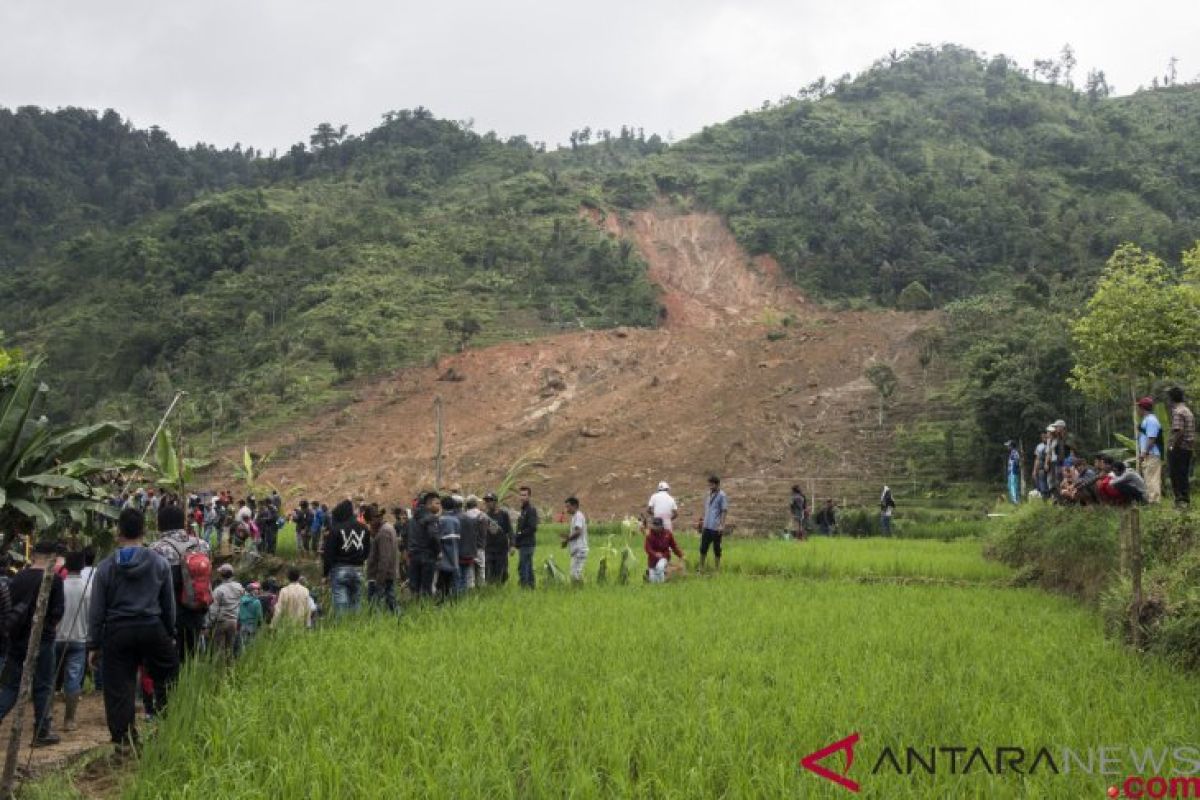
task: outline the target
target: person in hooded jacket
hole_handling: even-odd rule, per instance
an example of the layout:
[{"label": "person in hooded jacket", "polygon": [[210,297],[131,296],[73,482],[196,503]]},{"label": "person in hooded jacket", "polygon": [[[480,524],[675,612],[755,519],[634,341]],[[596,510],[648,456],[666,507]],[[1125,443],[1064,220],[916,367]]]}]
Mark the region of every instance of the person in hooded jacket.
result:
[{"label": "person in hooded jacket", "polygon": [[353,503],[347,499],[336,505],[331,514],[331,528],[322,552],[323,572],[331,587],[334,615],[360,609],[363,593],[363,567],[370,553],[371,537],[370,531],[355,516]]},{"label": "person in hooded jacket", "polygon": [[134,703],[139,665],[143,665],[154,684],[156,711],[160,712],[165,704],[167,689],[177,675],[179,662],[174,640],[176,606],[170,566],[162,556],[143,546],[145,524],[143,515],[135,509],[125,509],[119,516],[117,550],[96,568],[90,601],[88,631],[89,659],[94,669],[97,655],[103,652],[103,688],[106,719],[112,741],[123,751],[137,744]]}]

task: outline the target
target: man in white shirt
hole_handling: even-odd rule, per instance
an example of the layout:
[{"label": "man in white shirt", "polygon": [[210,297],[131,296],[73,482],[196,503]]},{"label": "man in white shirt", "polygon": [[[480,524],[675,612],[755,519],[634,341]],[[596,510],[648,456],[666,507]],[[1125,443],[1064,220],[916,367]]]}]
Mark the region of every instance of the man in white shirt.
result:
[{"label": "man in white shirt", "polygon": [[588,545],[586,517],[580,509],[579,499],[572,496],[567,499],[565,503],[566,512],[570,519],[569,533],[564,537],[563,546],[568,548],[571,562],[570,570],[572,581],[577,584],[582,583],[585,564],[589,550]]},{"label": "man in white shirt", "polygon": [[670,487],[665,480],[658,484],[657,490],[650,498],[648,504],[649,518],[660,518],[663,522],[665,530],[673,532],[673,522],[678,516],[678,505],[675,500],[670,494]]}]

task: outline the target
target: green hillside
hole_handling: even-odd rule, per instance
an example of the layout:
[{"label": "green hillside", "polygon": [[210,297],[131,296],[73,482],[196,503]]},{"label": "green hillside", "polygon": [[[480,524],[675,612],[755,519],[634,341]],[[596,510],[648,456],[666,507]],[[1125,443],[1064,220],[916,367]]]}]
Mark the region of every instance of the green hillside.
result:
[{"label": "green hillside", "polygon": [[[284,154],[178,147],[161,130],[137,131],[112,112],[0,110],[0,317],[8,344],[45,352],[70,391],[57,393],[53,413],[66,417],[114,416],[138,420],[128,441],[141,441],[178,388],[190,391],[184,425],[215,437],[255,419],[271,419],[328,398],[345,379],[427,361],[462,345],[530,337],[565,328],[655,324],[659,305],[633,248],[612,241],[578,214],[582,206],[611,211],[648,205],[660,197],[726,214],[737,237],[753,253],[771,253],[795,281],[818,298],[858,304],[938,305],[981,295],[980,312],[1008,303],[1076,309],[1116,243],[1131,240],[1172,259],[1200,237],[1200,86],[1171,86],[1115,99],[1096,75],[1080,90],[1033,80],[1013,62],[950,46],[915,50],[879,62],[856,78],[811,84],[798,97],[708,128],[674,147],[630,129],[573,134],[571,147],[548,153],[519,136],[505,141],[434,117],[424,109],[386,114],[380,126],[357,137],[326,123]],[[1043,407],[1067,403],[1060,373],[1070,366],[1063,337],[1050,374],[1035,369]],[[992,333],[1010,337],[1001,318]]]}]

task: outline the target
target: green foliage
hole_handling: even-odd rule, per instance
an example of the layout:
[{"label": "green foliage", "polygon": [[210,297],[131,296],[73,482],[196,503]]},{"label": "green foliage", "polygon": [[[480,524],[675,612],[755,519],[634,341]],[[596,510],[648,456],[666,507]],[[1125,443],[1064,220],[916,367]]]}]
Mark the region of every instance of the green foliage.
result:
[{"label": "green foliage", "polygon": [[1153,380],[1164,376],[1185,374],[1196,365],[1196,343],[1200,338],[1200,296],[1189,286],[1177,283],[1164,263],[1156,256],[1126,242],[1110,258],[1098,287],[1087,303],[1087,313],[1072,326],[1077,358],[1070,382],[1086,395],[1101,400],[1111,399],[1127,391],[1132,395],[1149,389]]},{"label": "green foliage", "polygon": [[904,287],[897,299],[896,304],[899,309],[909,311],[928,310],[934,308],[934,300],[926,288],[920,283],[914,280]]},{"label": "green foliage", "polygon": [[1049,589],[1069,593],[1094,604],[1113,577],[1118,565],[1118,543],[1119,511],[1110,509],[1065,507],[1047,503],[1028,503],[1020,506],[1007,517],[989,542],[987,552],[991,557],[1022,571],[1022,579]]},{"label": "green foliage", "polygon": [[4,537],[4,550],[15,533],[54,526],[64,515],[77,522],[83,522],[89,513],[111,515],[112,507],[103,502],[106,494],[88,483],[88,479],[116,466],[108,462],[89,457],[91,451],[123,429],[123,424],[108,422],[73,428],[56,428],[44,416],[36,417],[49,390],[37,377],[42,360],[37,358],[19,368],[11,377],[0,379],[0,532]]}]

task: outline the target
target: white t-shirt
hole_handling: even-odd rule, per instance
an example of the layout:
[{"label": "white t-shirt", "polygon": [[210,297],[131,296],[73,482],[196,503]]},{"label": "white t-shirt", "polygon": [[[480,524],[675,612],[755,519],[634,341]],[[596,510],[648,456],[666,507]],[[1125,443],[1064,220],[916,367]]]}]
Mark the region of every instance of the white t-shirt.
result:
[{"label": "white t-shirt", "polygon": [[657,517],[661,519],[666,530],[673,531],[673,514],[678,510],[678,506],[674,498],[666,491],[658,491],[651,496],[648,503],[653,517]]},{"label": "white t-shirt", "polygon": [[582,532],[579,537],[570,541],[568,549],[571,555],[587,553],[589,549],[588,545],[587,530],[587,522],[582,510],[577,510],[574,514],[571,520],[571,534],[573,534],[577,528]]}]

